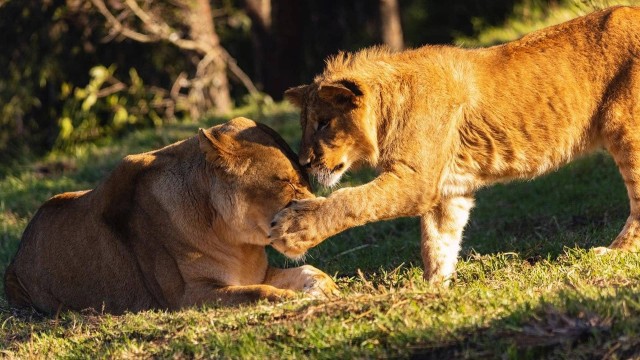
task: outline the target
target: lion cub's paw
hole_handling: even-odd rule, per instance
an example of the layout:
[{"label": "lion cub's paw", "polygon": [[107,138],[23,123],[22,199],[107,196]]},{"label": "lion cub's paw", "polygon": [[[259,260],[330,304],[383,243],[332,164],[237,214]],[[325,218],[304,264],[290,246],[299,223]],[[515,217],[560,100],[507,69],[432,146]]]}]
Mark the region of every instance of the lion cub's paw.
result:
[{"label": "lion cub's paw", "polygon": [[611,249],[606,247],[595,247],[597,248],[593,248],[592,250],[596,255],[601,256],[609,253],[615,251]]},{"label": "lion cub's paw", "polygon": [[307,199],[294,201],[290,206],[280,211],[275,217],[272,222],[270,231],[271,245],[278,251],[291,258],[298,258],[303,256],[307,250],[315,246],[324,239],[319,230],[319,224],[322,220],[319,210],[326,199],[321,197],[313,199]]}]

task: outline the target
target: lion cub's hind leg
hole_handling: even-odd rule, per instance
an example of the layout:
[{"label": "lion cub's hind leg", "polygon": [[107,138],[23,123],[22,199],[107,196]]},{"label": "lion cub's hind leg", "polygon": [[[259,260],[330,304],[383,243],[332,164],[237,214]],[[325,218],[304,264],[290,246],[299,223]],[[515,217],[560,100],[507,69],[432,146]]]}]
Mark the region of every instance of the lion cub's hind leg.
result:
[{"label": "lion cub's hind leg", "polygon": [[608,150],[612,155],[619,169],[627,189],[630,203],[630,215],[623,229],[609,248],[636,252],[640,252],[640,62],[635,62],[626,75],[620,79],[619,85],[613,92],[612,100],[606,113],[603,128],[603,134]]},{"label": "lion cub's hind leg", "polygon": [[636,252],[640,251],[640,127],[637,128],[638,135],[634,135],[637,145],[633,146],[628,146],[620,145],[617,152],[612,152],[622,175],[628,193],[630,204],[630,214],[621,232],[612,243],[609,248]]},{"label": "lion cub's hind leg", "polygon": [[320,270],[310,265],[305,265],[295,268],[285,269],[269,268],[265,283],[280,289],[287,289],[295,291],[300,291],[312,298],[330,298],[339,295],[339,290],[331,277]]},{"label": "lion cub's hind leg", "polygon": [[442,199],[440,203],[429,213],[421,217],[421,250],[424,266],[424,279],[433,284],[441,285],[448,285],[455,271],[459,251],[464,227],[467,223],[470,211],[474,204],[472,196],[460,196]]}]

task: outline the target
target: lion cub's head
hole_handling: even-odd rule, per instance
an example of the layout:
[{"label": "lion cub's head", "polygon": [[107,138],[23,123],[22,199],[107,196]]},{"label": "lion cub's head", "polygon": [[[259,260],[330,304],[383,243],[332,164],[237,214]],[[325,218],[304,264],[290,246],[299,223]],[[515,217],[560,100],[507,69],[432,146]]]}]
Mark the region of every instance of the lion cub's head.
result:
[{"label": "lion cub's head", "polygon": [[351,167],[366,163],[375,165],[378,155],[376,128],[371,116],[367,116],[369,106],[366,101],[367,97],[367,89],[361,84],[353,80],[348,79],[330,80],[324,77],[316,79],[311,85],[303,85],[286,91],[285,96],[290,102],[301,108],[302,143],[299,158],[300,164],[304,166],[325,186],[332,186],[336,184],[344,173]]},{"label": "lion cub's head", "polygon": [[199,145],[214,176],[210,189],[211,202],[216,208],[216,213],[221,216],[221,222],[227,230],[240,235],[239,242],[261,245],[268,244],[269,223],[276,213],[284,208],[293,200],[313,197],[306,173],[297,163],[297,156],[277,133],[265,125],[243,118],[236,118],[228,122],[206,130],[200,129],[198,136]]}]

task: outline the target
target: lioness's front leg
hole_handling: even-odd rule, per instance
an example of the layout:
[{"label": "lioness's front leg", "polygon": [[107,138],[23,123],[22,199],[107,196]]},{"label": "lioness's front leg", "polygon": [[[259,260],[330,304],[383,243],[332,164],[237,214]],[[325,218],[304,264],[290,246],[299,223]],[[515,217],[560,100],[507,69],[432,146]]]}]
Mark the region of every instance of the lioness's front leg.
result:
[{"label": "lioness's front leg", "polygon": [[291,290],[277,288],[273,286],[264,284],[240,286],[228,286],[212,288],[210,285],[204,285],[195,289],[189,289],[182,302],[180,307],[186,307],[197,306],[205,304],[219,304],[225,306],[229,306],[250,303],[265,299],[269,301],[277,301],[289,299],[296,297],[296,293]]},{"label": "lioness's front leg", "polygon": [[448,283],[454,274],[461,242],[463,229],[468,220],[469,214],[474,202],[472,196],[461,196],[459,197],[451,197],[442,199],[434,209],[421,217],[421,250],[424,266],[424,279],[433,284]]},{"label": "lioness's front leg", "polygon": [[296,291],[300,291],[313,298],[328,298],[339,295],[339,290],[331,277],[320,270],[310,265],[304,265],[299,267],[286,269],[270,268],[269,269],[264,283],[282,289],[287,289]]},{"label": "lioness's front leg", "polygon": [[436,202],[438,197],[433,185],[422,181],[416,175],[416,171],[403,170],[385,172],[371,182],[361,186],[339,189],[326,198],[307,199],[298,201],[277,214],[273,222],[270,235],[275,249],[290,257],[298,257],[325,239],[346,229],[375,221],[407,216],[416,216],[429,211]]}]

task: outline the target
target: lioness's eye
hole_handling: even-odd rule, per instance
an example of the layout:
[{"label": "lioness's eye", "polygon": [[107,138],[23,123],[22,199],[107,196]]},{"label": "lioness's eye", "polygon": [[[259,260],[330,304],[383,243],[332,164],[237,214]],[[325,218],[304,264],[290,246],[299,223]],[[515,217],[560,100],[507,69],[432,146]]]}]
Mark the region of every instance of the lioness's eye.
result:
[{"label": "lioness's eye", "polygon": [[275,177],[274,180],[278,182],[282,183],[288,186],[296,186],[293,184],[297,184],[297,181],[296,181],[291,178],[279,177]]},{"label": "lioness's eye", "polygon": [[284,186],[289,188],[293,190],[294,194],[298,193],[298,191],[296,185],[294,185],[294,181],[291,179],[286,178],[282,178],[276,177],[276,181],[277,181],[283,184]]}]

